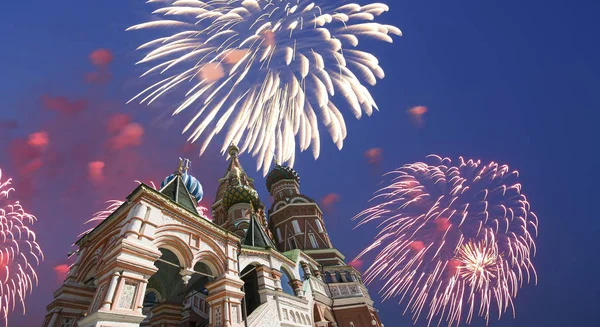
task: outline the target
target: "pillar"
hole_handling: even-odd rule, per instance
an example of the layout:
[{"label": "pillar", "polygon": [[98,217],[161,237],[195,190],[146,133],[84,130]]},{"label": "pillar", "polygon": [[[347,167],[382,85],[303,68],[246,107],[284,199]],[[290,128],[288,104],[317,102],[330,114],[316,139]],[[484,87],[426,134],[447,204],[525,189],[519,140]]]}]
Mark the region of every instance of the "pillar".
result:
[{"label": "pillar", "polygon": [[206,287],[209,293],[206,299],[210,306],[210,327],[223,327],[227,326],[236,327],[240,327],[244,326],[243,321],[238,319],[242,306],[242,300],[245,294],[240,290],[244,283],[236,274],[230,272],[207,284]]},{"label": "pillar", "polygon": [[281,282],[281,280],[282,272],[281,272],[277,270],[273,269],[271,272],[272,277],[274,282],[276,292],[277,291],[282,291]]},{"label": "pillar", "polygon": [[301,267],[303,270],[305,277],[305,279],[308,279],[312,274],[310,267],[306,262],[301,262]]},{"label": "pillar", "polygon": [[119,272],[113,272],[107,292],[105,297],[103,300],[101,307],[102,310],[110,310],[111,305],[113,301],[119,278],[120,274]]}]

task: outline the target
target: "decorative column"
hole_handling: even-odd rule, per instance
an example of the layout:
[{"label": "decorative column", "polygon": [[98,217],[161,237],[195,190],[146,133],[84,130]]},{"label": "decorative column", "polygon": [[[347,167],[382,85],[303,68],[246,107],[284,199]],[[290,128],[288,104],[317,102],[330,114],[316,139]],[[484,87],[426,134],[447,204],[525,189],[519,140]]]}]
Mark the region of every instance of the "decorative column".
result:
[{"label": "decorative column", "polygon": [[[210,315],[209,319],[211,323],[209,327],[223,327],[227,326],[236,327],[242,327],[244,323],[232,318],[232,314],[230,311],[238,311],[241,307],[242,301],[244,294],[241,290],[244,283],[235,273],[227,273],[226,274],[206,285],[209,293],[206,300],[210,305]],[[236,310],[231,309],[236,307]]]},{"label": "decorative column", "polygon": [[305,262],[301,262],[301,267],[303,270],[305,277],[305,279],[308,279],[312,274],[311,269],[310,271],[310,266]]},{"label": "decorative column", "polygon": [[99,268],[101,274],[105,276],[108,274],[111,278],[101,308],[97,311],[91,312],[77,323],[79,327],[113,326],[126,327],[139,327],[140,323],[146,318],[142,311],[143,299],[149,276],[154,275],[158,269],[153,263],[162,255],[158,249],[146,246],[143,241],[136,238],[124,238],[119,240],[115,246],[104,259],[105,264]]},{"label": "decorative column", "polygon": [[144,299],[148,283],[147,280],[151,277],[145,276],[144,277],[144,281],[140,282],[138,293],[137,297],[138,299],[136,307],[136,311],[138,314],[142,314],[143,306]]},{"label": "decorative column", "polygon": [[225,327],[229,327],[231,326],[230,311],[230,297],[226,297],[224,304],[224,315]]},{"label": "decorative column", "polygon": [[275,290],[278,291],[282,291],[281,282],[281,278],[282,274],[280,271],[273,269],[271,272],[272,277],[275,285]]},{"label": "decorative column", "polygon": [[[101,310],[110,310],[111,306],[113,302],[115,293],[120,275],[120,273],[115,271],[116,272],[113,272],[111,280],[105,297],[102,303]],[[100,288],[99,291],[101,291]],[[101,296],[103,295],[98,295]]]},{"label": "decorative column", "polygon": [[56,323],[58,316],[58,310],[54,310],[52,314],[51,320],[50,321],[48,325],[48,327],[52,327],[56,325]]}]

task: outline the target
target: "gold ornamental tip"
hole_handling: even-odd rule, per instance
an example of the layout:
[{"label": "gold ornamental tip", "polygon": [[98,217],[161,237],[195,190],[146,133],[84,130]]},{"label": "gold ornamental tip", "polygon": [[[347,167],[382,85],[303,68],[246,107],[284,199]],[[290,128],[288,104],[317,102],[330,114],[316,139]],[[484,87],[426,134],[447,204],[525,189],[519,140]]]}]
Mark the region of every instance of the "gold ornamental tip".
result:
[{"label": "gold ornamental tip", "polygon": [[237,157],[239,152],[239,148],[234,144],[232,142],[228,149],[228,154],[233,157]]}]

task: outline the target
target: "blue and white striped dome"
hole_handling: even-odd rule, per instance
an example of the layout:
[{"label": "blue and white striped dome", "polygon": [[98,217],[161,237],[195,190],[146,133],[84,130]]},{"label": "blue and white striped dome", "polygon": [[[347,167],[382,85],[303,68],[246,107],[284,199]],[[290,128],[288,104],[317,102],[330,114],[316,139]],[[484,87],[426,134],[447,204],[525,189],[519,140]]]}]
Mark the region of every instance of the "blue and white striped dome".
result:
[{"label": "blue and white striped dome", "polygon": [[[198,203],[202,200],[203,194],[203,189],[201,183],[193,176],[186,173],[182,173],[181,176],[185,186],[189,193],[194,196]],[[175,178],[177,174],[171,174],[163,181],[161,185],[161,189]]]}]

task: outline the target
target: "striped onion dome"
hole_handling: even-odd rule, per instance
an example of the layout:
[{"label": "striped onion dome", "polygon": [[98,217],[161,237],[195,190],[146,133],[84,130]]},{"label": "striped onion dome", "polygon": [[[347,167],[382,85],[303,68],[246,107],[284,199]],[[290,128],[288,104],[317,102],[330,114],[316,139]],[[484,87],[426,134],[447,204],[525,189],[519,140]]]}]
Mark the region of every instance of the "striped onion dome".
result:
[{"label": "striped onion dome", "polygon": [[[189,193],[196,199],[198,203],[202,200],[203,196],[203,189],[201,183],[193,176],[187,173],[181,173],[181,177]],[[161,184],[161,189],[170,182],[177,176],[177,173],[169,175]]]}]

